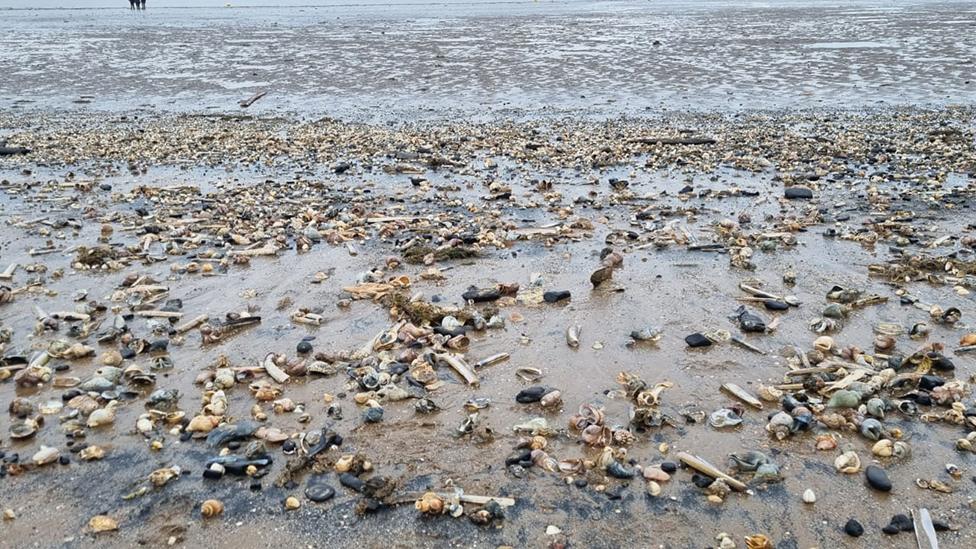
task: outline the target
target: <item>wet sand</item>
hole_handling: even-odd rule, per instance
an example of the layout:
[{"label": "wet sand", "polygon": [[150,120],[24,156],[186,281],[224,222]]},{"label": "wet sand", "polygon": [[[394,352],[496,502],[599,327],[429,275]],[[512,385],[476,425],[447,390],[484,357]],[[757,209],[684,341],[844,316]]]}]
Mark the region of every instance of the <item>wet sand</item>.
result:
[{"label": "wet sand", "polygon": [[[182,546],[279,544],[395,546],[543,546],[556,539],[545,534],[546,525],[557,525],[572,545],[707,546],[719,532],[768,535],[783,547],[837,547],[851,544],[840,529],[850,516],[858,517],[869,531],[858,543],[911,548],[911,533],[891,539],[878,531],[892,514],[923,506],[961,530],[939,535],[945,548],[972,544],[972,457],[953,449],[961,428],[892,416],[885,425],[901,427],[917,454],[907,461],[883,461],[897,488],[888,496],[870,492],[861,475],[840,475],[831,465],[837,452],[816,452],[810,432],[777,442],[764,431],[767,411],[747,411],[742,427],[726,430],[687,424],[639,433],[627,456],[646,466],[687,450],[723,466],[727,453],[760,448],[781,465],[784,480],[714,505],[679,471],[657,499],[646,495],[642,479],[625,482],[595,476],[584,490],[565,483],[564,476],[532,469],[517,479],[503,465],[515,442],[512,425],[541,414],[562,432],[550,440],[549,452],[560,459],[595,456],[565,424],[582,402],[605,406],[609,424],[627,424],[627,400],[608,397],[618,371],[633,371],[651,383],[674,382],[662,397],[662,411],[676,417],[686,405],[709,412],[732,402],[718,387],[731,380],[751,389],[783,380],[786,347],[808,348],[816,335],[807,328],[835,283],[890,297],[890,302],[857,310],[835,336],[839,342],[869,349],[879,321],[907,326],[929,319],[925,310],[899,305],[891,284],[868,275],[866,266],[893,258],[883,240],[872,247],[823,235],[827,227],[862,229],[873,211],[915,210],[922,243],[950,231],[972,232],[972,112],[960,110],[833,115],[829,124],[786,114],[744,120],[695,117],[571,126],[542,122],[496,127],[402,126],[396,130],[329,122],[319,127],[283,121],[178,118],[146,121],[64,118],[39,125],[51,132],[17,134],[43,146],[31,156],[4,159],[4,263],[44,263],[47,274],[17,273],[14,287],[38,278],[53,295],[27,294],[4,306],[4,325],[15,332],[10,349],[36,348],[64,333],[31,337],[35,304],[48,311],[73,309],[72,293],[85,287],[90,298],[104,303],[127,274],[146,274],[170,288],[169,297],[183,299],[184,318],[247,310],[262,316],[261,324],[217,345],[203,346],[196,331],[169,346],[175,368],[161,373],[154,388],[180,389],[180,408],[194,414],[201,404],[197,374],[224,354],[236,366],[256,365],[269,351],[295,356],[295,344],[308,335],[317,353],[359,348],[392,323],[385,307],[365,300],[342,310],[335,305],[359,274],[381,266],[416,229],[384,237],[379,225],[366,225],[352,257],[344,245],[315,244],[306,254],[290,249],[206,276],[172,270],[213,249],[211,243],[157,263],[136,262],[117,272],[75,272],[71,252],[31,258],[25,253],[52,238],[57,246],[95,245],[102,223],[116,226],[111,243],[134,244],[136,208],[163,214],[181,186],[199,188],[200,198],[291,211],[260,198],[271,192],[365,217],[428,216],[511,231],[503,246],[483,246],[479,259],[440,263],[445,281],[425,281],[419,276],[426,267],[406,264],[385,274],[410,276],[410,290],[458,306],[467,287],[516,282],[529,291],[532,273],[541,273],[543,289],[569,289],[573,296],[569,304],[515,304],[501,309],[506,328],[471,333],[469,363],[499,352],[511,353],[511,360],[481,370],[481,387],[470,388],[442,368],[443,387],[430,394],[443,410],[431,416],[416,415],[411,401],[386,403],[383,423],[366,425],[351,397],[340,399],[344,420],[327,419],[322,395],[349,392],[345,376],[298,378],[284,385],[283,396],[305,404],[313,420],[302,426],[293,414],[269,414],[271,424],[292,433],[332,424],[346,439],[338,454],[361,452],[406,491],[462,486],[467,493],[514,496],[519,502],[496,527],[478,527],[463,519],[421,517],[409,504],[361,517],[353,511],[358,497],[325,475],[340,494],[321,506],[304,500],[305,474],[292,489],[273,485],[288,457],[269,444],[275,462],[259,493],[231,477],[209,482],[199,475],[214,449],[164,433],[164,449],[154,452],[133,428],[147,393],[120,406],[114,427],[90,430],[83,442],[107,448],[105,460],[39,468],[0,480],[17,520],[4,522],[5,539],[79,547],[96,541],[84,528],[91,515],[104,512],[120,520],[120,532],[97,537],[99,543],[160,545],[173,536]],[[964,141],[934,142],[926,159],[894,152],[883,163],[891,180],[874,192],[857,165],[878,165],[862,151],[833,168],[840,176],[813,182],[819,191],[815,202],[781,202],[782,180],[810,167],[790,160],[805,139],[845,142],[849,151],[874,142],[898,147],[927,135],[931,125],[960,129]],[[683,246],[639,247],[650,232],[674,221],[701,242],[712,241],[714,222],[749,211],[757,233],[777,219],[804,218],[818,207],[825,217],[794,236],[798,244],[756,254],[754,271],[731,268],[728,254],[686,251]],[[685,348],[684,335],[704,329],[738,330],[727,317],[738,307],[739,282],[760,279],[769,291],[794,293],[804,305],[784,313],[775,334],[748,337],[766,356],[726,344],[702,351]],[[406,152],[432,134],[449,144],[462,135],[482,135],[461,167],[422,170],[429,183],[416,188],[405,174],[386,174],[398,150]],[[934,328],[929,338],[951,347],[970,324],[972,298],[959,296],[948,286],[909,284],[922,301],[965,310],[961,325]],[[630,134],[663,132],[670,126],[719,137],[718,146],[643,150],[625,140]],[[513,402],[515,393],[527,386],[513,372],[524,365],[543,370],[543,384],[561,389],[565,405],[552,411]],[[491,443],[455,437],[464,401],[476,395],[493,400],[480,418],[498,434]],[[610,240],[626,259],[608,285],[593,290],[587,277]],[[156,468],[177,464],[187,471],[179,480],[132,501],[121,500]],[[572,237],[515,240],[516,229],[561,221],[593,223]],[[780,168],[747,170],[715,166],[713,157],[748,147]],[[232,127],[257,142],[277,134],[295,148],[282,154],[271,144],[255,159],[235,139],[208,139]],[[946,478],[943,465],[955,462],[967,471],[953,495],[917,489],[914,478]],[[40,444],[65,446],[53,415],[33,440],[3,447],[28,459]],[[200,143],[201,162],[178,165],[158,160],[185,141]],[[40,403],[59,396],[57,388],[19,389],[9,382],[0,385],[4,403],[19,394]],[[232,418],[247,418],[255,401],[243,384],[228,391]],[[354,166],[343,175],[330,174],[334,159],[309,161],[307,143],[317,143]],[[658,324],[665,333],[658,345],[627,346],[630,330]],[[297,307],[322,307],[325,323],[313,329],[288,319]],[[219,521],[200,521],[197,507],[210,496],[224,500],[228,509]],[[607,147],[614,152],[606,167],[576,166],[572,157],[592,155]],[[511,200],[487,200],[487,179],[512,186]],[[100,138],[71,137],[71,146],[54,145],[61,130],[81,127]],[[925,171],[923,166],[944,166],[948,174],[923,182],[900,178]],[[840,436],[869,462],[871,442],[852,433]],[[173,141],[138,142],[126,136],[153,134],[155,124],[166,128]],[[66,374],[86,378],[99,364],[72,360]],[[582,325],[582,345],[568,348],[563,333],[569,324]],[[957,379],[972,376],[972,356],[957,355]],[[545,199],[529,177],[550,180],[557,194]],[[301,511],[284,512],[281,501],[290,494],[305,501]],[[803,505],[798,496],[812,486],[819,498],[815,506]],[[634,214],[649,207],[662,217],[636,224]],[[361,137],[338,150],[326,144],[340,135]],[[92,182],[92,190],[58,189],[58,182]],[[132,333],[148,336],[146,319],[130,321]],[[909,353],[922,343],[902,336],[897,348]],[[799,274],[794,288],[780,282],[788,268]],[[627,191],[613,191],[610,178],[628,179]],[[57,220],[79,220],[81,229],[58,228]],[[6,118],[7,127],[24,127],[28,119]],[[310,282],[319,270],[330,275],[321,285]],[[736,187],[756,196],[722,196]],[[14,418],[3,415],[0,429],[5,435]],[[538,150],[522,148],[530,142],[551,143]],[[904,205],[887,201],[907,191]],[[697,194],[675,194],[688,183]],[[749,144],[745,135],[768,136]],[[133,148],[114,148],[113,138]]]},{"label": "wet sand", "polygon": [[30,109],[225,111],[260,90],[270,93],[251,109],[272,114],[286,111],[384,122],[386,117],[507,116],[536,112],[605,116],[667,110],[970,104],[976,99],[974,9],[971,3],[913,2],[790,2],[746,5],[706,2],[611,2],[413,3],[393,6],[329,4],[279,8],[246,6],[238,9],[205,4],[196,9],[161,5],[136,15],[124,9],[0,11],[6,33],[0,39],[0,65],[10,77],[0,84],[0,107]]},{"label": "wet sand", "polygon": [[[0,268],[20,264],[7,286],[21,291],[0,307],[4,357],[31,356],[59,339],[94,346],[95,358],[51,361],[68,369],[55,375],[89,378],[116,343],[69,335],[72,322],[35,334],[38,312],[72,311],[94,301],[97,333],[140,304],[112,298],[129,275],[148,275],[182,303],[182,320],[246,312],[262,316],[260,324],[208,345],[198,330],[167,335],[173,367],[119,403],[113,426],[90,428],[72,444],[104,447],[105,458],[85,463],[66,444],[67,409],[47,416],[33,439],[11,440],[10,427],[23,420],[6,409],[18,396],[39,407],[67,390],[0,380],[0,451],[26,465],[42,444],[58,448],[71,464],[16,467],[0,480],[0,508],[17,516],[0,522],[0,547],[179,546],[552,547],[710,547],[724,531],[742,548],[745,535],[766,534],[777,548],[917,547],[912,533],[881,534],[892,515],[924,507],[953,530],[938,533],[942,548],[974,546],[976,455],[955,450],[966,427],[890,412],[883,425],[902,429],[914,452],[908,459],[873,458],[868,438],[820,426],[779,441],[764,429],[777,403],[745,412],[741,426],[724,429],[684,421],[682,412],[710,412],[736,402],[718,389],[732,381],[751,391],[785,381],[794,347],[809,351],[817,334],[809,328],[834,284],[889,298],[853,311],[833,335],[840,349],[855,346],[870,354],[879,324],[932,325],[927,339],[896,338],[895,351],[909,355],[925,344],[943,343],[958,380],[973,382],[976,354],[952,353],[962,335],[973,331],[973,278],[903,282],[869,274],[869,267],[921,254],[974,262],[976,167],[971,4],[858,2],[814,7],[797,2],[739,7],[718,3],[541,3],[202,8],[31,10],[0,11],[0,68],[13,77],[0,82],[0,139],[33,152],[0,157]],[[146,436],[135,429],[152,390],[177,388],[187,420],[200,412],[205,386],[193,382],[223,356],[235,367],[256,367],[271,351],[294,359],[303,337],[324,355],[359,349],[395,323],[388,303],[351,299],[346,290],[373,271],[379,280],[409,276],[405,294],[460,308],[467,288],[519,283],[520,293],[497,306],[505,328],[469,331],[468,363],[503,352],[510,360],[480,369],[476,388],[441,366],[434,415],[417,414],[413,401],[383,402],[383,422],[367,425],[348,374],[293,376],[280,395],[304,406],[310,421],[262,405],[268,424],[294,436],[330,426],[346,440],[288,485],[275,483],[295,456],[268,442],[273,463],[255,491],[247,477],[201,478],[205,466],[220,450],[160,426]],[[627,427],[630,403],[615,380],[625,370],[652,384],[671,381],[658,408],[677,424],[638,431],[622,462],[648,467],[689,451],[728,471],[728,453],[759,449],[779,465],[783,479],[711,504],[683,468],[652,498],[643,479],[617,480],[595,467],[584,475],[508,468],[520,422],[543,416],[556,430],[545,451],[558,460],[599,457],[567,423],[582,403],[605,407],[608,426]],[[409,501],[360,516],[361,495],[341,486],[331,466],[340,455],[362,453],[399,493],[462,489],[468,494],[514,497],[518,503],[490,525],[420,514]],[[746,282],[802,302],[780,314],[749,306],[777,328],[768,334],[743,334],[732,319]],[[844,476],[833,467],[840,450],[816,451],[815,435],[833,432],[867,464],[880,463],[895,485],[890,494],[870,490],[862,473]],[[430,279],[429,265],[392,262],[415,237],[446,245],[458,233],[479,250],[475,258],[435,261],[443,279]],[[77,269],[76,247],[102,244],[121,254],[119,268]],[[725,343],[689,350],[684,336],[704,330],[729,330],[767,354]],[[227,390],[229,423],[250,419],[256,402],[248,379]],[[234,263],[230,232],[279,247],[274,256]],[[478,420],[495,438],[456,435],[470,397],[491,398]],[[611,280],[594,289],[588,278],[608,245],[625,257]],[[561,390],[562,406],[515,403],[515,394],[534,383]],[[899,304],[898,290],[963,315],[954,326],[934,322],[926,307]],[[130,500],[152,471],[177,464],[182,477]],[[753,270],[731,264],[729,230],[753,248]],[[150,340],[164,336],[166,324],[138,317],[126,321],[133,335]],[[334,500],[316,504],[305,498],[305,487],[321,481],[337,489]],[[716,142],[697,145],[640,144],[640,138],[705,137]],[[119,531],[94,535],[86,525],[98,513],[117,519]],[[631,330],[660,326],[661,341],[629,346]],[[290,320],[296,308],[316,309],[325,319],[315,328]],[[212,497],[227,505],[222,517],[204,521],[198,507]],[[570,302],[538,303],[538,290],[570,290]],[[315,226],[327,239],[299,252],[306,226]],[[784,200],[784,188],[809,185],[813,200]],[[918,488],[915,479],[939,480],[953,487],[950,494]],[[847,537],[842,526],[853,516],[865,526],[863,538]],[[328,418],[325,394],[336,395],[344,418]],[[243,112],[235,103],[262,89],[270,93]],[[582,327],[580,347],[566,345],[566,328]],[[523,366],[542,370],[538,383],[516,377]],[[694,244],[718,244],[725,252],[692,251]],[[289,495],[303,502],[296,512],[282,506]],[[818,495],[813,506],[800,501],[807,487]],[[142,353],[120,367],[151,364]],[[957,480],[944,470],[950,462],[964,471]],[[973,410],[972,385],[961,401]],[[208,275],[187,266],[215,265]]]}]

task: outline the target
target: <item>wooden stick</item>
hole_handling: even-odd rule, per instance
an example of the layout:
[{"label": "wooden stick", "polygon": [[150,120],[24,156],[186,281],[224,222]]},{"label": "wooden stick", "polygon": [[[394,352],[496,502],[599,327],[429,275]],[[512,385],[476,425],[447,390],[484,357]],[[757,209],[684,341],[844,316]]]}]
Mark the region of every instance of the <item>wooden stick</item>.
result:
[{"label": "wooden stick", "polygon": [[149,318],[159,318],[176,319],[178,320],[182,318],[183,314],[178,312],[174,312],[157,310],[149,310],[145,311],[137,311],[133,313],[137,316]]},{"label": "wooden stick", "polygon": [[205,322],[209,319],[207,314],[202,314],[187,322],[181,325],[176,328],[176,332],[182,334],[187,332],[197,327]]},{"label": "wooden stick", "polygon": [[254,103],[262,98],[267,95],[267,91],[261,91],[254,94],[254,95],[247,99],[239,101],[239,106],[242,108],[246,108],[250,106]]},{"label": "wooden stick", "polygon": [[747,487],[744,483],[722,472],[704,460],[685,452],[681,452],[676,455],[680,461],[688,466],[713,478],[720,479],[724,481],[732,488],[738,491],[746,491]]}]

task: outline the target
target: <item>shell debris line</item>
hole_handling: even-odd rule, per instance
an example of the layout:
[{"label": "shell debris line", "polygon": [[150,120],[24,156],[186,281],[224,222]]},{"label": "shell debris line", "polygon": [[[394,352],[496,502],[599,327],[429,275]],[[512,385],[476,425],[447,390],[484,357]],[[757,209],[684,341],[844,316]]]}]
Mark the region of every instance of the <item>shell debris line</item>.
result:
[{"label": "shell debris line", "polygon": [[[683,518],[672,538],[723,547],[838,547],[857,537],[879,547],[890,543],[973,546],[976,521],[976,405],[973,392],[976,352],[976,153],[972,110],[949,107],[847,113],[671,114],[653,118],[370,124],[237,116],[0,115],[10,145],[30,149],[1,158],[0,291],[0,477],[6,529],[44,523],[36,499],[64,507],[50,535],[121,544],[152,538],[201,544],[215,523],[258,536],[280,528],[296,536],[335,523],[336,544],[369,537],[370,522],[500,545],[588,546],[646,539],[633,525]],[[615,532],[590,527],[595,518]]]}]

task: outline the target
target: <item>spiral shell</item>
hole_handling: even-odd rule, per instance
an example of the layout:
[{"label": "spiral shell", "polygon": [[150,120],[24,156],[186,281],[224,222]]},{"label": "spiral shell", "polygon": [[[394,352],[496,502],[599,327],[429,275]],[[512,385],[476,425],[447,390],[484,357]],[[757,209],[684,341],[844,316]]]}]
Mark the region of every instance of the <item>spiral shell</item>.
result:
[{"label": "spiral shell", "polygon": [[203,502],[201,506],[201,515],[205,518],[212,518],[222,514],[224,510],[224,505],[220,500],[210,499]]}]

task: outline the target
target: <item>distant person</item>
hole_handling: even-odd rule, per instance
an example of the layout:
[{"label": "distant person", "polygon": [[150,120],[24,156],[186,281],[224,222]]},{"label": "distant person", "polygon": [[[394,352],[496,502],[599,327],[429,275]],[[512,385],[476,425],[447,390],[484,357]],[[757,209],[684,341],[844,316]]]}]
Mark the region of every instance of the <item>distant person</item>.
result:
[{"label": "distant person", "polygon": [[129,0],[130,5],[130,9],[137,9],[139,4],[139,0]]},{"label": "distant person", "polygon": [[141,4],[141,9],[144,10],[146,9],[146,0],[138,0]]}]

